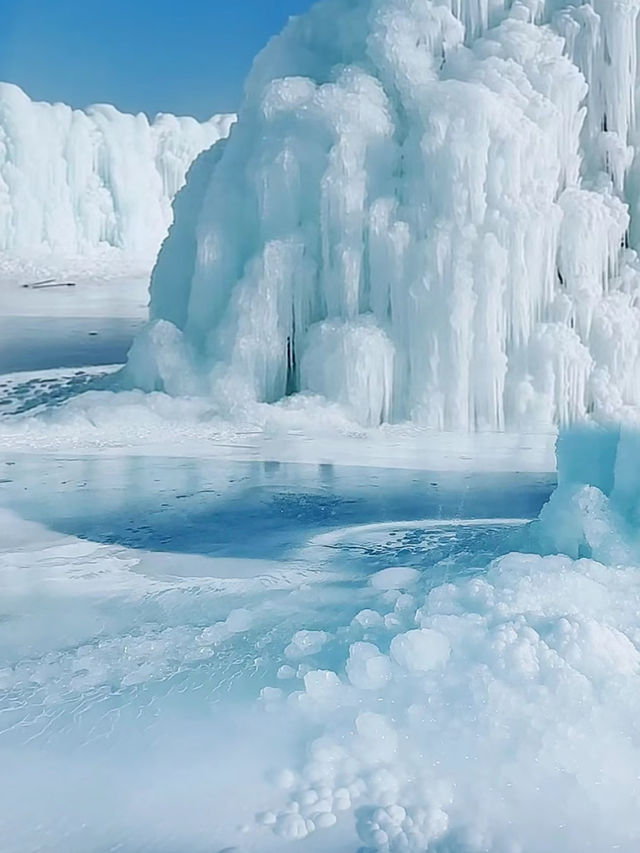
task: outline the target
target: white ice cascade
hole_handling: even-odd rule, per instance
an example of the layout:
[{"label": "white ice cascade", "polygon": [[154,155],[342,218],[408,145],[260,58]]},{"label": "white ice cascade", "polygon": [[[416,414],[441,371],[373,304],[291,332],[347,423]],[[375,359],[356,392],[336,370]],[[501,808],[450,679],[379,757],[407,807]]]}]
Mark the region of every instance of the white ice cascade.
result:
[{"label": "white ice cascade", "polygon": [[120,249],[140,263],[152,265],[172,219],[171,203],[178,190],[183,186],[188,168],[199,153],[228,133],[234,117],[221,115],[202,123],[192,118],[161,114],[150,124],[145,115],[122,114],[111,105],[97,105],[80,112],[62,104],[35,103],[15,85],[0,82],[0,251],[20,255],[52,252],[66,257],[85,255],[107,246]]},{"label": "white ice cascade", "polygon": [[176,204],[176,222],[160,256],[152,283],[152,323],[134,349],[129,372],[137,384],[176,393],[206,392],[219,400],[274,402],[296,391],[318,394],[344,405],[364,424],[410,419],[435,428],[470,430],[535,428],[640,404],[640,265],[635,250],[640,184],[636,153],[637,35],[640,0],[324,0],[290,24],[258,57],[248,82],[244,106],[231,138],[200,159]]}]

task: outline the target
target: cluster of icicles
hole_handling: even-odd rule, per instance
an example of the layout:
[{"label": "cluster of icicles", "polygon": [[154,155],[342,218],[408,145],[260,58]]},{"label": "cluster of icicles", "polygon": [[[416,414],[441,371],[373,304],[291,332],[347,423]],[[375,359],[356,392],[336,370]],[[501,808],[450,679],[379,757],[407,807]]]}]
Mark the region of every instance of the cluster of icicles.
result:
[{"label": "cluster of icicles", "polygon": [[274,402],[294,393],[315,394],[342,405],[362,424],[410,420],[438,429],[534,429],[640,405],[640,265],[636,252],[640,173],[636,160],[637,26],[640,0],[324,0],[290,24],[258,57],[247,85],[245,104],[230,138],[201,156],[176,203],[176,221],[157,263],[152,285],[152,323],[135,347],[129,370],[135,384],[176,394],[204,393],[221,402]]},{"label": "cluster of icicles", "polygon": [[110,105],[95,105],[82,112],[60,103],[33,102],[18,86],[0,82],[0,251],[19,256],[54,254],[58,257],[83,257],[104,249],[119,249],[143,267],[151,268],[172,220],[171,202],[185,181],[187,171],[196,156],[228,133],[234,117],[230,115],[215,116],[206,122],[161,113],[151,123],[144,114],[126,115]]}]

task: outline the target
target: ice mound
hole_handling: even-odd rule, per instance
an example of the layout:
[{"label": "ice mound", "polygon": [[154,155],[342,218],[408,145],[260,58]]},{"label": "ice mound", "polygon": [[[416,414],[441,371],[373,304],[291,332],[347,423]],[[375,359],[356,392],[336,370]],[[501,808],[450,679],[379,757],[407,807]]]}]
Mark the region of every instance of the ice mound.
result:
[{"label": "ice mound", "polygon": [[16,85],[0,83],[0,251],[29,256],[43,252],[71,257],[110,247],[119,249],[150,269],[172,219],[171,201],[184,183],[187,170],[198,155],[228,133],[235,117],[223,114],[201,123],[192,118],[161,114],[150,124],[145,115],[125,115],[108,105],[96,105],[83,112],[61,104],[34,103]]},{"label": "ice mound", "polygon": [[[273,809],[257,818],[283,839],[298,839],[332,827],[354,827],[366,853],[424,853],[428,851],[535,853],[617,850],[632,853],[640,841],[639,782],[640,738],[637,722],[640,705],[640,551],[637,532],[640,501],[637,472],[640,449],[637,433],[593,429],[564,435],[559,447],[560,486],[531,535],[541,554],[514,553],[497,559],[485,573],[430,589],[428,578],[410,584],[410,593],[381,583],[376,605],[337,630],[330,663],[317,646],[306,659],[309,665],[278,702],[271,696],[270,711],[304,721],[309,734],[303,761],[284,770],[282,792]],[[325,845],[336,844],[338,836],[327,833]],[[556,537],[551,556],[542,555]]]},{"label": "ice mound", "polygon": [[[202,158],[176,203],[176,223],[160,255],[152,283],[152,320],[175,324],[181,340],[165,335],[166,345],[189,353],[199,392],[231,405],[243,400],[271,403],[296,392],[310,392],[342,405],[362,424],[411,419],[429,427],[464,430],[541,428],[640,403],[639,264],[636,253],[638,193],[636,97],[638,0],[325,0],[288,25],[257,58],[247,86],[245,103],[231,140]],[[131,368],[131,381],[143,388],[164,388],[162,376]]]}]

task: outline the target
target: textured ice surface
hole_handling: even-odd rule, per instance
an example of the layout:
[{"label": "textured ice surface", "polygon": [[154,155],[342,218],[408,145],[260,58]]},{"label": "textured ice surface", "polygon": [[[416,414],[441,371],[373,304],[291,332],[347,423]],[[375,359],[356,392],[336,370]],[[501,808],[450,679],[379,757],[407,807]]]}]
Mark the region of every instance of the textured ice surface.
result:
[{"label": "textured ice surface", "polygon": [[209,395],[222,407],[252,400],[271,402],[299,390],[325,396],[365,424],[410,419],[435,428],[473,430],[548,426],[640,403],[637,213],[636,120],[638,0],[325,0],[291,23],[256,59],[239,121],[229,141],[200,159],[176,205],[176,223],[159,257],[152,284],[152,316],[157,325],[144,336],[131,367],[132,380],[144,388]]},{"label": "textured ice surface", "polygon": [[[262,463],[243,464],[183,459],[121,457],[93,459],[16,454],[0,459],[0,508],[0,536],[0,758],[2,765],[0,822],[6,853],[79,853],[108,850],[208,853],[234,846],[243,851],[282,851],[284,827],[291,836],[297,819],[281,816],[288,786],[298,786],[296,763],[309,733],[307,721],[272,712],[287,693],[304,683],[321,702],[339,675],[315,676],[319,663],[332,670],[352,643],[351,620],[360,646],[351,656],[350,677],[368,693],[386,689],[388,665],[383,655],[370,654],[363,631],[372,630],[385,593],[369,584],[369,575],[396,566],[420,575],[415,591],[475,572],[523,535],[519,519],[457,521],[456,515],[536,513],[551,486],[536,477],[446,475],[421,472]],[[348,799],[340,794],[344,820],[315,850],[340,849],[353,853],[359,847]],[[280,836],[259,829],[254,820],[258,813],[262,824],[278,823]],[[333,808],[315,820],[317,827],[333,825]],[[320,798],[305,797],[321,811]]]},{"label": "textured ice surface", "polygon": [[[214,458],[357,465],[375,467],[449,471],[514,471],[553,472],[555,435],[494,433],[481,434],[439,433],[412,424],[390,425],[378,429],[358,427],[337,408],[314,405],[316,401],[303,401],[299,407],[260,405],[248,413],[242,408],[223,418],[207,398],[174,398],[162,393],[113,390],[119,387],[117,374],[107,385],[108,389],[75,395],[72,378],[65,372],[54,381],[58,405],[40,407],[36,413],[0,418],[0,438],[4,450],[31,451],[35,449],[105,454],[132,451],[146,456],[185,455],[202,459]],[[38,377],[30,377],[30,389],[39,381]],[[68,394],[61,386],[67,384]]]},{"label": "textured ice surface", "polygon": [[342,638],[342,650],[328,666],[325,655],[317,655],[316,666],[270,703],[270,712],[306,721],[309,731],[305,756],[287,769],[286,806],[271,810],[268,826],[283,839],[301,838],[351,822],[367,853],[423,853],[427,851],[572,851],[635,850],[640,836],[638,812],[640,741],[637,723],[640,689],[640,581],[639,496],[637,472],[640,446],[637,433],[593,429],[563,436],[559,450],[559,487],[530,532],[530,546],[552,555],[513,553],[499,558],[483,571],[439,585],[415,586],[408,592],[379,590],[376,602],[335,633]]},{"label": "textured ice surface", "polygon": [[430,851],[566,853],[636,852],[640,838],[638,763],[640,759],[640,572],[637,432],[592,428],[561,437],[558,489],[534,526],[526,529],[516,516],[536,514],[549,485],[530,478],[259,463],[247,465],[172,459],[6,456],[1,467],[0,508],[0,756],[2,763],[0,824],[8,853],[104,850],[281,852],[300,838],[312,852],[423,853]]},{"label": "textured ice surface", "polygon": [[34,103],[16,85],[1,83],[0,88],[0,251],[32,256],[44,252],[69,257],[89,254],[112,247],[120,250],[142,268],[151,266],[172,219],[171,201],[184,182],[188,168],[199,153],[228,134],[233,116],[216,116],[203,124],[192,118],[160,114],[150,123],[144,115],[125,115],[108,105],[96,105],[83,112],[61,104]]}]

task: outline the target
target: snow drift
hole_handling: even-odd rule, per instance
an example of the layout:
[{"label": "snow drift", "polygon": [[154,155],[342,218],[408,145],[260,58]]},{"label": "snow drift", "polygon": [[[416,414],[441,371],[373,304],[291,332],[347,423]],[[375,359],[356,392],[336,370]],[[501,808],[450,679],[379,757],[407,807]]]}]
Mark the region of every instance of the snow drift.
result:
[{"label": "snow drift", "polygon": [[234,117],[220,114],[201,124],[193,118],[161,114],[150,124],[145,115],[126,115],[109,105],[96,105],[83,112],[61,104],[34,103],[15,85],[1,83],[0,88],[0,251],[29,256],[45,252],[70,257],[91,253],[104,247],[115,247],[138,262],[151,267],[172,219],[171,201],[184,182],[188,168],[199,153],[229,133]]},{"label": "snow drift", "polygon": [[636,254],[638,191],[636,97],[638,0],[325,0],[289,24],[255,60],[239,122],[230,140],[203,158],[176,204],[176,224],[160,255],[152,282],[152,326],[139,344],[130,374],[135,385],[178,393],[204,393],[221,401],[276,401],[293,392],[310,392],[344,404],[359,421],[369,424],[410,419],[430,427],[462,430],[539,428],[640,404],[640,265]]}]

